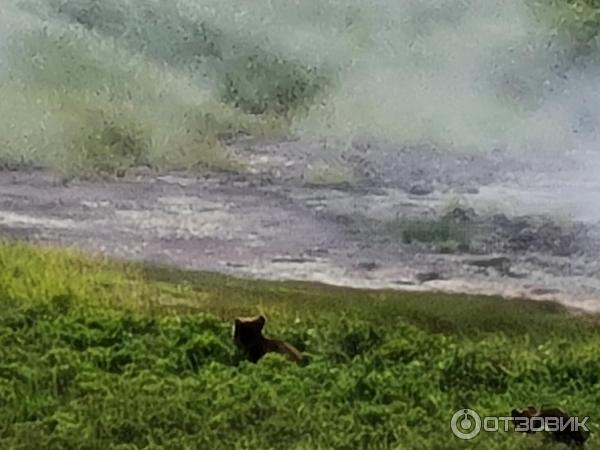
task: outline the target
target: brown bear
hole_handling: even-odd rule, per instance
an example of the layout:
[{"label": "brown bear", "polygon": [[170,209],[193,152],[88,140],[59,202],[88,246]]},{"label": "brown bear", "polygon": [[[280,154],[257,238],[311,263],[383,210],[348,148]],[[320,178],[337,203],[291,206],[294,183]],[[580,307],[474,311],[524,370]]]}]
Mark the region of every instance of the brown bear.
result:
[{"label": "brown bear", "polygon": [[[567,421],[574,419],[569,414],[559,408],[551,407],[543,407],[539,410],[532,406],[527,407],[529,408],[523,410],[513,409],[510,414],[513,417],[515,426],[519,426],[524,425],[533,418],[539,418],[539,421],[529,422],[533,426],[539,427],[540,425],[545,424],[547,419],[560,419],[559,424],[567,425]],[[575,428],[567,426],[563,429],[558,429],[554,431],[547,431],[552,438],[559,442],[569,445],[575,445],[579,447],[583,446],[588,436],[581,427]],[[525,432],[530,433],[543,430],[528,430]]]},{"label": "brown bear", "polygon": [[299,364],[303,359],[302,354],[293,346],[285,342],[277,340],[265,338],[262,334],[262,330],[267,320],[262,315],[254,318],[239,318],[235,319],[233,338],[235,344],[250,361],[254,363],[258,362],[266,353],[273,352],[281,354],[293,361]]}]

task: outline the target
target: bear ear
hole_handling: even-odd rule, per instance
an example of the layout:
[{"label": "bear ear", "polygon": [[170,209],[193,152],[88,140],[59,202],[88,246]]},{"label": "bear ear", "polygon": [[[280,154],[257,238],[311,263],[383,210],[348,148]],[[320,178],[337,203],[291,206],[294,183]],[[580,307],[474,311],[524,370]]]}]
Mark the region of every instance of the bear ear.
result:
[{"label": "bear ear", "polygon": [[235,326],[237,326],[241,325],[241,320],[238,318],[236,318],[234,322]]},{"label": "bear ear", "polygon": [[531,406],[528,406],[527,411],[530,415],[536,415],[538,413],[537,409],[533,406],[529,405]]},{"label": "bear ear", "polygon": [[511,417],[515,418],[517,417],[521,417],[522,415],[522,413],[517,409],[512,409],[511,413]]},{"label": "bear ear", "polygon": [[264,316],[260,315],[258,319],[258,322],[262,330],[262,326],[263,328],[266,322],[266,318]]}]

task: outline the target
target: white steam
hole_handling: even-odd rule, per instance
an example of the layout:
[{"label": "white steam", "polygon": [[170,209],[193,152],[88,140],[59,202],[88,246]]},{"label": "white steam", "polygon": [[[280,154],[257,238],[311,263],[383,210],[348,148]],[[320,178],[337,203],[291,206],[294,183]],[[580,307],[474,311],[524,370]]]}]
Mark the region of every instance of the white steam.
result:
[{"label": "white steam", "polygon": [[485,150],[498,147],[516,150],[559,150],[595,146],[597,138],[594,123],[599,116],[598,79],[595,73],[560,70],[556,68],[558,58],[551,31],[532,15],[524,0],[497,1],[493,0],[377,0],[366,3],[358,0],[251,2],[236,0],[204,7],[221,26],[261,38],[264,45],[294,58],[327,66],[337,74],[337,88],[330,97],[313,109],[309,117],[297,122],[298,129],[308,134],[335,134],[340,136],[371,135],[388,138],[404,143],[429,143],[448,148],[471,148]]},{"label": "white steam", "polygon": [[[196,19],[239,39],[243,39],[292,59],[326,68],[336,78],[334,91],[310,110],[309,116],[296,119],[297,131],[311,135],[333,135],[347,137],[364,135],[388,138],[400,143],[430,143],[441,147],[486,150],[500,147],[515,150],[568,150],[577,147],[595,148],[597,141],[597,121],[600,116],[600,80],[594,70],[558,69],[556,47],[551,45],[552,33],[533,16],[524,0],[374,0],[367,2],[360,0],[176,0],[172,3],[187,17]],[[159,5],[160,1],[124,0],[124,4]],[[23,5],[49,4],[50,0],[20,0]],[[156,30],[168,46],[168,33],[178,30]],[[0,18],[0,42],[5,42],[2,23]],[[0,43],[0,71],[2,66],[3,47]],[[55,3],[67,3],[71,0],[51,0]]]}]

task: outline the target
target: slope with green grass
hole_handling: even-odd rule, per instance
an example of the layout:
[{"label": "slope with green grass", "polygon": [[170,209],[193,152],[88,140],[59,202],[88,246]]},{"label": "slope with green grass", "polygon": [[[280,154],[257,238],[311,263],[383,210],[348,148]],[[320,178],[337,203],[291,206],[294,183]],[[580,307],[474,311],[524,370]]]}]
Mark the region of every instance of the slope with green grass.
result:
[{"label": "slope with green grass", "polygon": [[[471,442],[458,441],[450,432],[449,421],[455,410],[468,406],[485,415],[506,415],[514,407],[545,404],[561,405],[577,415],[590,416],[593,429],[600,414],[600,327],[595,317],[575,315],[557,304],[455,295],[351,290],[307,283],[242,280],[214,274],[182,272],[164,268],[138,266],[83,256],[67,251],[10,243],[0,246],[0,447],[10,449],[195,449],[437,449],[462,448],[485,449],[565,449],[536,435],[528,436],[507,432],[483,434]],[[255,365],[242,360],[231,343],[231,325],[233,317],[262,313],[268,317],[267,334],[288,340],[307,354],[308,363],[298,367],[274,355]],[[593,434],[588,448],[600,448]]]},{"label": "slope with green grass", "polygon": [[160,168],[186,168],[239,169],[220,138],[242,134],[273,138],[301,132],[311,138],[333,136],[346,140],[367,135],[405,145],[434,145],[444,148],[487,150],[498,147],[518,150],[571,148],[577,140],[572,131],[595,118],[594,66],[598,58],[598,8],[595,0],[517,0],[506,2],[464,0],[383,2],[366,5],[360,1],[248,2],[240,0],[219,1],[99,0],[4,0],[0,24],[0,166],[41,165],[72,175],[119,174],[134,165],[149,165]]}]

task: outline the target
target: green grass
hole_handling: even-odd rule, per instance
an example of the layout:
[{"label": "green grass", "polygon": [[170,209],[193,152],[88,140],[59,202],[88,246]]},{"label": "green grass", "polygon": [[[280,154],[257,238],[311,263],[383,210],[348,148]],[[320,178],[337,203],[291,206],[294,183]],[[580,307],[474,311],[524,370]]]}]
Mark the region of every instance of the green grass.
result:
[{"label": "green grass", "polygon": [[444,220],[432,220],[428,221],[411,221],[402,226],[402,237],[404,242],[409,243],[416,241],[427,243],[444,243],[449,241],[466,242],[465,232],[464,227]]},{"label": "green grass", "polygon": [[407,244],[415,243],[419,243],[433,246],[438,251],[444,253],[453,253],[457,251],[464,251],[469,249],[474,228],[468,224],[457,223],[456,221],[445,217],[434,219],[398,219],[385,224],[383,228],[383,233],[401,241]]},{"label": "green grass", "polygon": [[147,4],[109,0],[85,0],[76,2],[61,0],[54,0],[49,3],[50,15],[57,16],[113,39],[118,39],[134,52],[139,52],[160,63],[189,70],[206,70],[205,66],[210,62],[220,100],[251,114],[273,113],[283,115],[294,113],[300,108],[306,108],[327,86],[328,80],[316,67],[275,54],[261,48],[254,42],[242,38],[235,33],[229,33],[210,23],[192,7],[161,2],[151,2]]},{"label": "green grass", "polygon": [[[555,303],[508,300],[490,297],[345,289],[310,283],[250,281],[212,274],[124,264],[53,249],[5,242],[0,250],[0,448],[15,449],[206,449],[566,449],[541,438],[510,433],[484,434],[472,442],[457,441],[450,433],[449,420],[455,410],[469,406],[486,415],[508,413],[511,408],[543,403],[561,405],[575,414],[590,416],[594,431],[600,412],[600,325],[594,316],[576,316]],[[233,317],[260,313],[267,315],[267,334],[288,340],[306,353],[309,362],[299,367],[277,357],[268,357],[255,366],[242,360],[231,343],[231,325]],[[600,448],[595,434],[587,448]]]}]

